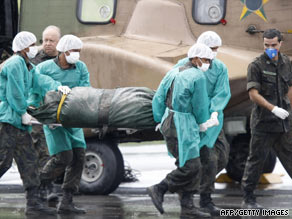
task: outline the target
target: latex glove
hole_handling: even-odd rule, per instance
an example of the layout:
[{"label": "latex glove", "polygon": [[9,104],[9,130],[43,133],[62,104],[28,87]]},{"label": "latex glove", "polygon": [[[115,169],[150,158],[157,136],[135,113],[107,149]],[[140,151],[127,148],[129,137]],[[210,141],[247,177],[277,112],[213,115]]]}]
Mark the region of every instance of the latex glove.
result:
[{"label": "latex glove", "polygon": [[59,86],[58,88],[58,92],[59,91],[66,95],[70,93],[71,89],[67,86]]},{"label": "latex glove", "polygon": [[289,112],[285,110],[284,109],[277,106],[275,106],[272,110],[271,112],[276,116],[282,119],[283,120],[289,116]]},{"label": "latex glove", "polygon": [[22,124],[27,125],[32,125],[32,121],[31,123],[32,119],[32,117],[33,116],[29,115],[27,112],[23,114],[22,117]]},{"label": "latex glove", "polygon": [[199,125],[200,131],[201,132],[205,132],[208,128],[206,123],[206,122]]},{"label": "latex glove", "polygon": [[160,130],[161,126],[161,123],[158,123],[155,128],[155,132],[156,131]]},{"label": "latex glove", "polygon": [[212,121],[211,125],[212,124],[211,128],[213,126],[218,126],[219,124],[218,116],[218,112],[213,112],[211,115],[210,119],[208,119]]}]

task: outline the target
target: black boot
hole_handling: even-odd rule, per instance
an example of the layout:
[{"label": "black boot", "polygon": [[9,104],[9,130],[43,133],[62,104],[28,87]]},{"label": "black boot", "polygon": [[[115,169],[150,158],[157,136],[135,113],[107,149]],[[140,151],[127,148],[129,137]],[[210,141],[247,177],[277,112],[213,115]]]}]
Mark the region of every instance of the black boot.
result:
[{"label": "black boot", "polygon": [[32,187],[34,188],[27,189],[26,193],[26,197],[27,201],[25,212],[26,215],[31,215],[48,214],[52,215],[56,214],[56,210],[54,208],[50,208],[45,205],[41,200],[39,196],[39,189],[36,187]]},{"label": "black boot", "polygon": [[164,210],[162,204],[164,200],[164,195],[168,190],[168,185],[166,179],[160,182],[160,183],[147,188],[147,190],[146,188],[148,194],[151,198],[154,205],[158,211],[162,214],[164,213]]},{"label": "black boot", "polygon": [[220,216],[220,211],[222,209],[216,206],[215,205],[212,201],[211,194],[200,194],[200,206],[204,211],[208,212],[213,216]]},{"label": "black boot", "polygon": [[246,209],[263,209],[263,206],[259,205],[256,201],[256,197],[254,196],[253,192],[246,192],[248,193],[244,193],[244,197],[243,197],[244,199],[241,205],[241,208]]},{"label": "black boot", "polygon": [[71,190],[63,190],[63,196],[61,202],[58,204],[57,209],[57,213],[60,214],[69,214],[73,213],[78,214],[85,214],[86,212],[86,210],[81,208],[76,207],[73,202],[73,191]]},{"label": "black boot", "polygon": [[183,219],[197,217],[205,218],[209,218],[211,217],[210,213],[207,213],[202,211],[198,208],[194,206],[193,199],[193,194],[184,192],[184,193],[179,194],[179,196],[181,207],[181,211],[180,218]]}]

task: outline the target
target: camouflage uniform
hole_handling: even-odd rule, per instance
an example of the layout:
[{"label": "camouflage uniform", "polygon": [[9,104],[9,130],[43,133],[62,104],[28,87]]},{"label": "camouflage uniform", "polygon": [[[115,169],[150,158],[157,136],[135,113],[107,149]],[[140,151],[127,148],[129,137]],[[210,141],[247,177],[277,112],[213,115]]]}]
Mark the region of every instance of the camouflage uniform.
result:
[{"label": "camouflage uniform", "polygon": [[251,117],[251,134],[250,149],[242,181],[242,186],[245,197],[254,191],[258,182],[263,169],[264,162],[270,149],[273,148],[290,177],[292,177],[292,163],[291,159],[292,155],[292,145],[291,108],[289,99],[287,95],[289,87],[292,87],[292,68],[291,63],[288,57],[280,53],[279,56],[278,62],[271,61],[268,56],[264,53],[248,66],[247,89],[256,88],[262,96],[273,105],[283,108],[289,112],[290,116],[284,120],[277,117],[270,111],[256,104],[253,107]]},{"label": "camouflage uniform", "polygon": [[214,185],[216,176],[219,172],[225,168],[228,162],[230,147],[229,143],[228,143],[224,133],[223,129],[222,129],[217,139],[213,148],[209,148],[205,146],[200,150],[200,155],[202,167],[202,178],[200,186],[200,193],[203,194],[209,194],[213,193],[214,189]]},{"label": "camouflage uniform", "polygon": [[[169,191],[174,193],[175,192],[180,193],[185,192],[189,192],[193,194],[198,192],[200,182],[201,166],[200,157],[188,160],[183,167],[179,167],[178,152],[178,143],[176,130],[172,115],[168,117],[166,118],[161,128],[161,131],[165,139],[168,150],[176,159],[176,164],[177,168],[169,173],[166,177],[167,182]],[[174,114],[171,111],[170,114]]]},{"label": "camouflage uniform", "polygon": [[73,148],[72,150],[64,151],[53,155],[41,172],[40,175],[42,182],[46,183],[51,181],[55,179],[60,175],[66,170],[62,187],[63,190],[70,190],[75,192],[78,191],[79,185],[81,178],[85,156],[85,148]]},{"label": "camouflage uniform", "polygon": [[0,64],[4,62],[4,61],[10,57],[11,57],[11,53],[10,55],[5,49],[0,49]]},{"label": "camouflage uniform", "polygon": [[31,59],[31,62],[36,65],[42,62],[52,59],[56,58],[56,56],[50,56],[45,53],[44,50],[40,50],[36,56],[35,58]]},{"label": "camouflage uniform", "polygon": [[27,190],[34,187],[38,187],[40,185],[39,174],[39,170],[35,166],[37,159],[37,155],[35,150],[33,146],[31,137],[28,131],[19,129],[7,123],[0,123],[0,179],[4,173],[11,167],[13,159],[14,158],[17,164],[20,175],[23,182],[24,189]]},{"label": "camouflage uniform", "polygon": [[[34,146],[36,151],[37,151],[38,157],[38,163],[39,171],[43,170],[42,169],[46,164],[50,157],[49,155],[45,137],[42,125],[34,125],[32,128],[31,136],[32,136]],[[42,50],[40,50],[36,56],[35,58],[31,59],[31,62],[36,65],[42,62],[55,58],[57,56],[49,56]]]}]

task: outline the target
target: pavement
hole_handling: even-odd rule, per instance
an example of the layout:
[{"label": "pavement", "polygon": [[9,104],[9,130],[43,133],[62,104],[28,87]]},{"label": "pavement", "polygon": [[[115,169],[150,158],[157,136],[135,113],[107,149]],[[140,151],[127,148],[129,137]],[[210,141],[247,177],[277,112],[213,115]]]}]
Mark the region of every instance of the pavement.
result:
[{"label": "pavement", "polygon": [[[131,173],[139,180],[135,182],[122,183],[116,191],[116,193],[132,192],[135,193],[144,193],[146,188],[161,181],[170,171],[176,168],[174,164],[176,159],[169,157],[165,144],[160,143],[153,143],[149,142],[149,144],[141,143],[134,143],[120,144],[119,147],[123,155],[126,169],[131,169]],[[286,171],[278,160],[277,161],[273,174],[277,174],[282,183],[264,184],[260,184],[258,193],[262,190],[271,194],[275,192],[286,193],[292,194],[292,187],[291,180]],[[0,180],[0,192],[17,192],[22,191],[22,182],[18,172],[17,167],[14,163],[13,166],[4,174]],[[240,193],[240,188],[237,182],[231,183],[215,183],[215,193],[225,193],[228,191]],[[226,172],[225,169],[218,174],[219,175]]]},{"label": "pavement", "polygon": [[[160,215],[153,205],[150,198],[146,193],[146,187],[152,185],[161,181],[169,171],[175,168],[174,159],[169,157],[164,144],[128,144],[119,146],[122,152],[127,167],[131,167],[138,178],[138,182],[122,183],[117,190],[108,196],[88,195],[78,195],[74,197],[74,201],[77,205],[87,209],[87,214],[83,215],[61,215],[49,216],[45,215],[33,217],[27,217],[24,215],[25,201],[22,185],[16,166],[13,166],[0,180],[0,219],[38,218],[45,219],[55,218],[62,219],[91,219],[95,218],[102,219],[132,219],[136,218],[140,219],[179,218],[180,207],[177,195],[169,193],[165,194],[164,204],[165,214]],[[282,183],[264,185],[260,185],[256,192],[258,202],[264,206],[269,210],[269,217],[264,216],[244,215],[242,211],[235,212],[236,209],[240,209],[242,198],[239,183],[215,183],[215,191],[212,196],[215,204],[229,212],[228,218],[241,219],[246,218],[251,219],[266,218],[273,219],[292,218],[292,189],[291,180],[281,164],[277,162],[274,173],[281,176]],[[199,199],[199,195],[194,195],[194,203],[198,206]],[[211,217],[214,218],[227,218],[226,215],[219,217]],[[281,212],[287,212],[286,216],[280,215]]]}]

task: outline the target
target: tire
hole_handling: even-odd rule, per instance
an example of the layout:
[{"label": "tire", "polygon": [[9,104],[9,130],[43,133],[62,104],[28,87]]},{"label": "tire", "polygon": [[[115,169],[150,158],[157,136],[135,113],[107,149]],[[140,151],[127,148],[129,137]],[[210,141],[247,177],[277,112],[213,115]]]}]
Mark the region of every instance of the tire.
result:
[{"label": "tire", "polygon": [[101,141],[96,139],[91,139],[87,141],[87,148],[85,158],[85,162],[80,183],[80,192],[87,194],[106,195],[110,193],[116,189],[119,185],[122,179],[124,171],[124,165],[123,158],[117,145],[114,141],[109,140],[105,140]]},{"label": "tire", "polygon": [[[229,159],[228,163],[226,167],[227,175],[232,179],[239,182],[241,181],[244,171],[246,161],[249,153],[249,149],[250,135],[248,134],[242,134],[237,136],[232,140],[230,150]],[[263,170],[263,173],[271,173],[274,169],[276,162],[276,156],[273,150],[271,150],[268,155],[265,162]]]}]

